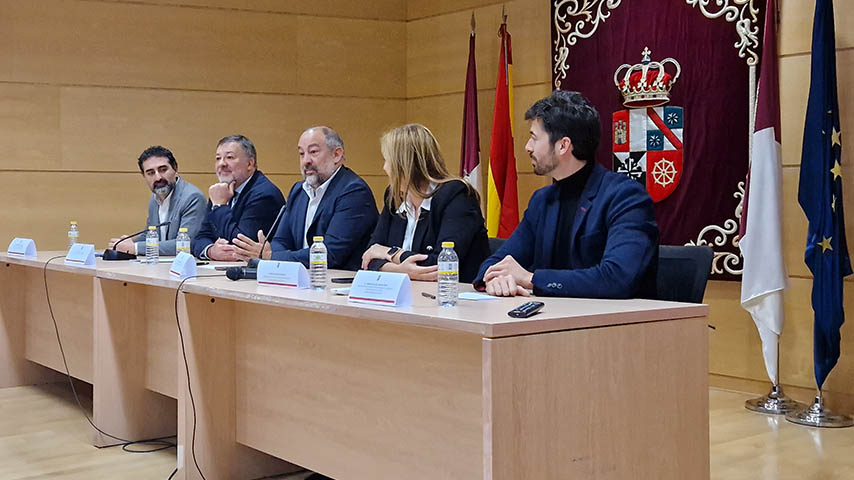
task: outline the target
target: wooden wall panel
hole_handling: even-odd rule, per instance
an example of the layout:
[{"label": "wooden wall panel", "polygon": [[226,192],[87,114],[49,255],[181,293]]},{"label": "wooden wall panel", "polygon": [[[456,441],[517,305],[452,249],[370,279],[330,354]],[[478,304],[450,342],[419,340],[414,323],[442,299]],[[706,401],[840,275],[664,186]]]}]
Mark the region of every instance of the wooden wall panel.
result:
[{"label": "wooden wall panel", "polygon": [[140,3],[147,4],[218,8],[233,10],[247,10],[263,12],[274,12],[335,17],[392,20],[405,20],[406,14],[405,0],[373,0],[369,2],[354,2],[350,0],[290,0],[286,1],[278,0],[112,0],[121,3]]},{"label": "wooden wall panel", "polygon": [[495,0],[433,0],[429,1],[417,0],[407,0],[406,9],[406,16],[408,21],[416,20],[421,18],[447,14],[463,10],[469,10],[485,6],[502,3]]},{"label": "wooden wall panel", "polygon": [[0,169],[52,169],[61,167],[60,108],[58,88],[49,86],[0,84],[0,141],[4,146],[5,154],[0,157]]},{"label": "wooden wall panel", "polygon": [[[235,133],[245,134],[256,144],[260,168],[267,173],[298,174],[299,168],[296,146],[299,136],[305,128],[319,124],[325,124],[337,130],[344,139],[349,166],[362,173],[382,173],[382,162],[378,162],[380,136],[388,127],[403,124],[405,117],[405,101],[362,98],[268,95],[158,90],[116,89],[83,87],[66,87],[61,89],[63,168],[77,170],[137,171],[136,159],[141,151],[153,144],[161,144],[172,150],[179,162],[180,169],[186,172],[213,172],[216,142],[224,136]],[[105,151],[103,139],[111,139],[111,148]]]},{"label": "wooden wall panel", "polygon": [[[463,91],[467,66],[471,10],[467,10],[409,22],[407,30],[407,97],[412,98]],[[549,11],[548,2],[518,0],[506,3],[508,18],[508,29],[512,38],[514,70],[514,81],[516,85],[550,82],[550,46],[549,29],[542,26],[548,23]],[[501,19],[501,3],[475,9],[477,24],[476,56],[479,88],[495,88],[500,45],[497,34]]]},{"label": "wooden wall panel", "polygon": [[[779,10],[781,19],[779,33],[779,54],[784,55],[803,53],[809,53],[811,49],[812,33],[812,26],[815,9],[815,0],[779,0]],[[850,2],[837,0],[834,4],[836,35],[836,45],[837,49],[854,47],[854,31],[850,27],[854,22],[854,9],[850,8]]]},{"label": "wooden wall panel", "polygon": [[[405,93],[402,82],[405,38],[403,22],[395,22],[285,15],[233,10],[188,8],[122,3],[51,0],[40,2],[17,2],[6,0],[0,3],[0,26],[12,48],[4,48],[0,55],[0,80],[71,85],[123,86],[244,92],[305,93],[346,96],[403,97]],[[384,72],[369,58],[381,58],[390,69]],[[359,78],[341,90],[345,78]],[[141,28],[140,18],[147,19],[144,24],[155,28]],[[399,72],[388,76],[387,71]]]},{"label": "wooden wall panel", "polygon": [[[718,328],[710,334],[710,373],[762,381],[768,380],[762,356],[761,344],[755,325],[750,317],[739,305],[740,284],[736,282],[717,282],[709,282],[704,302],[710,303],[711,313],[710,322]],[[810,302],[812,279],[790,278],[790,287],[785,296],[785,319],[780,352],[780,376],[783,384],[815,389],[813,369],[813,313]],[[851,357],[854,350],[854,328],[849,320],[842,328],[842,355],[839,363],[829,376],[826,385],[828,391],[847,393],[854,392],[854,362]],[[845,309],[849,312],[854,311],[854,284],[845,282]]]},{"label": "wooden wall panel", "polygon": [[296,64],[298,93],[323,94],[339,96],[363,96],[404,98],[406,94],[405,73],[404,67],[406,55],[406,25],[401,22],[383,22],[347,19],[331,19],[319,17],[301,17],[296,24],[298,30]]}]

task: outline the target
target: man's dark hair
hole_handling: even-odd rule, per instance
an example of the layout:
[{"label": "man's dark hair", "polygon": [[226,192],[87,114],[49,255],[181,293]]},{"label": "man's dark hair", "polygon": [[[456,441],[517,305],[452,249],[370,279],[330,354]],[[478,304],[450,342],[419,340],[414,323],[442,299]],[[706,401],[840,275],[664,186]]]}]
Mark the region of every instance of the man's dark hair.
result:
[{"label": "man's dark hair", "polygon": [[564,137],[568,137],[571,141],[573,146],[572,154],[580,160],[588,161],[593,160],[600,141],[601,133],[601,125],[598,112],[580,92],[556,90],[551,95],[536,102],[528,109],[525,115],[526,120],[540,119],[544,129],[548,134],[550,142],[554,145],[557,141]]},{"label": "man's dark hair", "polygon": [[167,158],[172,168],[177,171],[178,167],[177,162],[172,152],[166,148],[158,145],[159,146],[152,146],[143,151],[138,160],[138,165],[141,173],[144,173],[143,166],[143,162],[152,157],[163,157]]},{"label": "man's dark hair", "polygon": [[257,166],[257,159],[256,150],[253,143],[249,139],[242,135],[237,134],[235,135],[230,135],[219,140],[216,147],[229,143],[236,143],[240,144],[242,148],[248,157],[256,161],[256,168]]}]

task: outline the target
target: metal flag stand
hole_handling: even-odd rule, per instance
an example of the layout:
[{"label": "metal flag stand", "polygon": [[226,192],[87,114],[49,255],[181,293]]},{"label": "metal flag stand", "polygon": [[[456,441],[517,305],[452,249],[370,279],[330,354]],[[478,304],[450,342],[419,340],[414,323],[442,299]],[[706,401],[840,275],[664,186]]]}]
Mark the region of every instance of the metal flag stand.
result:
[{"label": "metal flag stand", "polygon": [[822,392],[818,389],[818,393],[812,405],[806,408],[788,413],[785,417],[787,421],[806,426],[830,428],[836,428],[851,427],[854,423],[854,419],[850,416],[842,414],[835,414],[830,410],[825,408],[823,403]]},{"label": "metal flag stand", "polygon": [[[768,414],[782,415],[807,409],[806,405],[789,398],[783,392],[782,386],[778,383],[772,384],[770,392],[766,395],[751,399],[745,401],[745,408],[752,411]],[[776,369],[779,378],[779,336],[778,338],[777,359],[776,361],[777,365]]]}]

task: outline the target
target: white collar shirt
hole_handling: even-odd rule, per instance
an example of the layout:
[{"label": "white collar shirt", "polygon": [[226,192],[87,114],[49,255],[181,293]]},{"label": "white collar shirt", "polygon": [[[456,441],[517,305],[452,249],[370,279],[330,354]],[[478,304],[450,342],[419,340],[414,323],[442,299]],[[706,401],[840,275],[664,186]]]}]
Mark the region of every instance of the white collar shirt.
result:
[{"label": "white collar shirt", "polygon": [[305,218],[303,240],[302,248],[309,248],[309,242],[307,238],[308,231],[312,223],[318,207],[323,197],[331,182],[340,170],[341,166],[339,166],[333,174],[322,184],[315,189],[308,185],[307,182],[303,181],[302,188],[308,196],[309,200],[307,207]]},{"label": "white collar shirt", "polygon": [[[430,211],[432,197],[428,197],[423,200],[417,211],[408,198],[396,211],[401,215],[406,214],[407,222],[403,243],[400,247],[405,251],[411,251],[415,232],[421,211]],[[428,194],[433,192],[436,188],[436,183],[431,183],[428,189]]]}]

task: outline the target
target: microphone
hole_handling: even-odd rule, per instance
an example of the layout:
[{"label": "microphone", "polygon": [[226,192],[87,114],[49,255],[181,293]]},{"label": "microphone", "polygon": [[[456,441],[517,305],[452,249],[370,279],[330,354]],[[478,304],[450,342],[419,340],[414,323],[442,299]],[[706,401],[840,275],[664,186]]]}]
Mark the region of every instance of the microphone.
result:
[{"label": "microphone", "polygon": [[239,267],[229,267],[226,271],[226,276],[231,280],[236,281],[242,279],[257,279],[257,266],[259,262],[259,259],[249,259],[247,266]]},{"label": "microphone", "polygon": [[[132,238],[147,231],[148,227],[131,235],[123,237],[110,249],[106,249],[103,255],[103,259],[108,261],[119,260],[129,260],[137,258],[137,255],[127,253],[116,250],[116,246],[120,243],[130,238]],[[171,224],[171,220],[157,225],[157,228]]]},{"label": "microphone", "polygon": [[268,231],[264,241],[261,246],[261,249],[259,255],[259,259],[263,255],[263,251],[266,245],[269,241],[271,236],[275,234],[276,230],[284,212],[286,207],[287,203],[281,207],[279,212],[273,223]]}]

